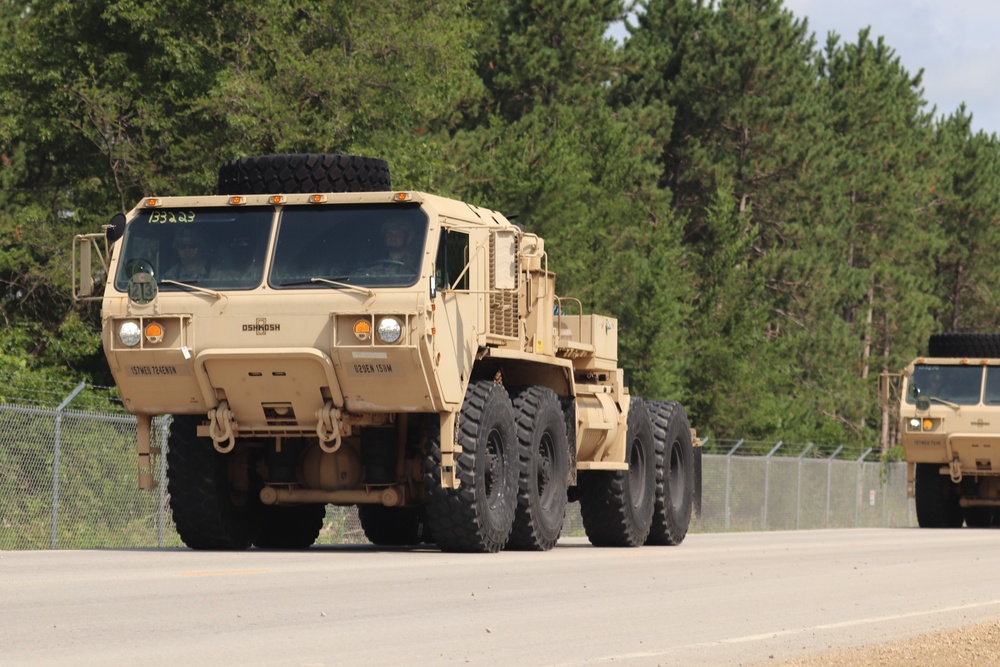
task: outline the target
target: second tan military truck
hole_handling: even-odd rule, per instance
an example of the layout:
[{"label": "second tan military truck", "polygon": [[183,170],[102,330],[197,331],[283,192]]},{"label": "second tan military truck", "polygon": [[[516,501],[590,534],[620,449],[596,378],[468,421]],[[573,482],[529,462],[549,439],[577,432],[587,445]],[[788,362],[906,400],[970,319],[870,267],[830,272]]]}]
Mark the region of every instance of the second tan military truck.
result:
[{"label": "second tan military truck", "polygon": [[967,526],[988,527],[997,522],[1000,505],[1000,335],[987,333],[941,333],[930,337],[928,355],[912,361],[901,375],[898,406],[900,439],[908,466],[908,492],[915,500],[918,523],[921,527],[942,528]]},{"label": "second tan military truck", "polygon": [[100,300],[104,349],[125,407],[138,417],[139,486],[152,487],[150,422],[155,415],[174,415],[166,454],[170,505],[179,536],[194,549],[305,548],[318,538],[328,504],[356,506],[367,539],[378,545],[437,544],[442,550],[494,552],[503,548],[549,550],[560,536],[567,502],[579,500],[586,533],[595,546],[678,545],[688,529],[700,477],[699,449],[682,405],[669,401],[647,401],[631,395],[617,357],[618,323],[614,317],[584,313],[579,300],[559,296],[543,238],[522,231],[499,212],[422,192],[392,190],[386,161],[356,156],[302,154],[254,157],[229,162],[220,167],[218,196],[144,197],[129,214],[115,216],[103,233],[76,237],[74,294]]}]

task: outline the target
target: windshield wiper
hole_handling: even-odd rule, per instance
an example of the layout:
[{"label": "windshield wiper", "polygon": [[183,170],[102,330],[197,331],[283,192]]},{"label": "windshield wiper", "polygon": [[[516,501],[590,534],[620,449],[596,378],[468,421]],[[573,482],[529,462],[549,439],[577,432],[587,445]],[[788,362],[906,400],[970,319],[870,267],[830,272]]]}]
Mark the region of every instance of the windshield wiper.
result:
[{"label": "windshield wiper", "polygon": [[200,287],[192,283],[181,282],[170,279],[163,279],[158,282],[159,285],[166,284],[176,285],[180,287],[212,296],[217,299],[223,298],[220,292]]},{"label": "windshield wiper", "polygon": [[930,401],[935,401],[957,410],[961,408],[959,405],[953,402],[940,398],[936,396],[929,396],[928,399]]},{"label": "windshield wiper", "polygon": [[314,277],[306,280],[278,283],[282,287],[299,286],[311,284],[325,284],[336,287],[344,288],[361,293],[369,297],[374,296],[375,292],[368,288],[347,283],[342,281],[350,278],[350,276],[338,276],[334,278]]}]

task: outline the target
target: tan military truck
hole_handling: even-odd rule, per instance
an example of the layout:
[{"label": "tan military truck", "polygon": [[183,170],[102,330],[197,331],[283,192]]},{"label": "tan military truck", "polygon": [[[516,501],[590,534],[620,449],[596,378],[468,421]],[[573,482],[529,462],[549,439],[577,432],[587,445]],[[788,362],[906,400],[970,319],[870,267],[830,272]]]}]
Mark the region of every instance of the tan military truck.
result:
[{"label": "tan military truck", "polygon": [[152,487],[150,422],[155,415],[174,415],[166,452],[170,506],[180,538],[194,549],[305,548],[317,539],[328,505],[355,505],[366,536],[377,545],[437,544],[442,550],[494,552],[502,548],[546,550],[560,537],[567,502],[579,500],[586,533],[594,545],[679,544],[686,534],[700,484],[700,451],[681,404],[631,397],[617,359],[617,320],[583,312],[579,300],[558,296],[543,239],[519,229],[496,211],[425,193],[392,190],[386,161],[356,156],[301,154],[247,158],[222,164],[216,196],[146,197],[127,215],[116,215],[103,233],[77,236],[74,246],[74,295],[102,300],[103,345],[125,407],[138,417],[139,486]]},{"label": "tan military truck", "polygon": [[899,434],[908,467],[908,494],[915,499],[918,523],[922,527],[940,528],[968,526],[989,528],[997,518],[1000,505],[1000,334],[972,333],[943,333],[930,336],[928,356],[914,360],[902,373],[899,396]]}]

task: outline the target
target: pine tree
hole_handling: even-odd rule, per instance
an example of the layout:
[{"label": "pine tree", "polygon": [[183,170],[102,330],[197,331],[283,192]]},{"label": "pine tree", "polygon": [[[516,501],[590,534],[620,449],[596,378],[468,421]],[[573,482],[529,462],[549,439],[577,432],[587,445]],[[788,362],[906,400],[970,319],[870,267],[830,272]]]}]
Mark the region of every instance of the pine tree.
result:
[{"label": "pine tree", "polygon": [[856,43],[841,45],[831,37],[824,56],[824,73],[833,114],[838,163],[831,177],[838,198],[833,218],[844,241],[839,246],[846,272],[837,301],[850,336],[842,361],[854,362],[855,392],[843,395],[864,398],[845,402],[835,415],[855,434],[874,442],[877,372],[900,368],[922,347],[933,321],[937,302],[934,292],[935,259],[945,243],[933,220],[931,188],[929,179],[930,123],[920,89],[920,74],[911,77],[882,38],[872,43],[867,30],[862,30]]},{"label": "pine tree", "polygon": [[987,135],[981,131],[973,135],[971,128],[972,117],[963,105],[953,114],[941,120],[935,127],[934,153],[936,177],[933,202],[936,221],[948,241],[947,248],[939,256],[936,271],[940,284],[938,288],[942,306],[937,318],[939,328],[944,331],[980,330],[991,331],[997,328],[996,313],[1000,304],[1000,275],[993,251],[1000,240],[1000,145],[995,135]]}]

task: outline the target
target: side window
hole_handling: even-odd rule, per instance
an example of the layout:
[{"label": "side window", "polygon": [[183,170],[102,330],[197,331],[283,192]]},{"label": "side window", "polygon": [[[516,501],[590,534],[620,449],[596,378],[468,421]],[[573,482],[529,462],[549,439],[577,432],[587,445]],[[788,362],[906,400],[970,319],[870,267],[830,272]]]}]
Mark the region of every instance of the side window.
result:
[{"label": "side window", "polygon": [[436,281],[438,288],[448,290],[469,290],[469,273],[465,269],[469,260],[469,238],[468,234],[452,230],[442,229],[436,262]]},{"label": "side window", "polygon": [[989,405],[996,405],[1000,404],[1000,367],[996,366],[988,366],[986,373],[986,386],[984,402]]}]

